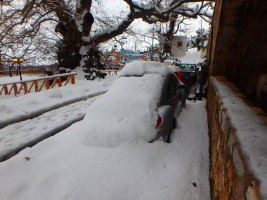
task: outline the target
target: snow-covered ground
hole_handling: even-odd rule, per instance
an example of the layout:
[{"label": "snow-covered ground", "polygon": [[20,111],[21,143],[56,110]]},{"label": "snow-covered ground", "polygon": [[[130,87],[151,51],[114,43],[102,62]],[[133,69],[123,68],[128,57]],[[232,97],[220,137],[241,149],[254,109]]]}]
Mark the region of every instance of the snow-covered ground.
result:
[{"label": "snow-covered ground", "polygon": [[[91,130],[92,121],[96,120],[93,114],[86,114],[85,119],[72,125],[68,128],[30,148],[26,148],[10,159],[0,163],[0,194],[1,200],[24,199],[74,199],[95,199],[99,200],[116,199],[162,200],[191,199],[210,199],[209,184],[209,145],[207,121],[205,106],[205,101],[187,102],[187,106],[182,112],[177,120],[178,127],[173,131],[172,143],[168,144],[160,140],[150,143],[140,139],[123,141],[115,145],[99,145],[83,140],[83,132],[87,131],[89,133],[96,130]],[[78,73],[76,85],[28,95],[1,100],[0,113],[1,119],[5,120],[12,113],[13,117],[20,116],[27,111],[29,116],[37,110],[46,107],[50,107],[66,100],[76,99],[80,96],[87,96],[92,92],[98,92],[107,90],[115,78],[109,77],[103,80],[90,81],[82,80],[82,74]],[[27,137],[32,138],[42,132],[50,129],[49,125],[54,128],[68,122],[73,114],[73,118],[83,115],[87,111],[97,110],[97,106],[103,97],[98,95],[97,100],[91,99],[48,112],[34,119],[9,126],[0,130],[0,150],[5,149],[3,143],[12,145],[21,140],[27,141]],[[110,123],[104,120],[96,123],[101,125],[98,130]],[[15,104],[19,106],[17,112],[14,108]],[[15,132],[20,136],[10,136]],[[97,140],[97,134],[91,140]],[[49,120],[52,116],[57,121]],[[105,98],[109,98],[108,94],[104,94]],[[122,127],[127,131],[127,125]],[[115,110],[114,115],[119,112]]]},{"label": "snow-covered ground", "polygon": [[[14,122],[24,120],[28,118],[36,117],[42,113],[74,102],[87,99],[89,97],[96,96],[105,92],[109,88],[116,77],[114,76],[110,76],[101,81],[97,80],[92,81],[88,81],[84,78],[84,74],[82,70],[78,69],[76,79],[76,84],[72,85],[68,84],[68,85],[64,87],[51,89],[37,93],[32,92],[26,95],[22,95],[15,97],[15,99],[13,95],[0,95],[0,128]],[[0,82],[3,83],[7,81],[7,77],[0,77]],[[31,79],[34,77],[24,75],[25,79]],[[19,76],[15,77],[12,77],[12,80],[19,79]],[[2,82],[1,80],[5,80]]]},{"label": "snow-covered ground", "polygon": [[164,143],[163,141],[157,141],[153,143],[140,142],[130,142],[114,147],[104,147],[83,145],[77,135],[76,131],[80,126],[79,122],[58,134],[45,140],[31,148],[27,148],[12,158],[0,164],[0,195],[2,200],[19,199],[118,199],[157,199],[161,200],[188,199],[209,199],[209,180],[208,135],[205,106],[205,101],[193,103],[189,102],[186,109],[180,115],[178,121],[178,128],[175,129],[171,144]]},{"label": "snow-covered ground", "polygon": [[201,58],[201,52],[197,51],[197,48],[194,48],[190,49],[187,51],[185,56],[184,56],[178,58],[180,59],[182,63],[191,63],[196,64],[204,62],[204,59]]},{"label": "snow-covered ground", "polygon": [[0,161],[4,160],[8,158],[26,147],[31,146],[48,137],[66,128],[74,123],[83,119],[85,114],[86,109],[100,96],[96,96],[88,99],[84,101],[80,101],[45,113],[37,117],[13,124],[0,129]]},{"label": "snow-covered ground", "polygon": [[[186,55],[184,56],[178,57],[178,58],[181,62],[182,63],[196,64],[203,63],[205,59],[203,58],[202,57],[201,52],[196,50],[198,49],[196,48],[191,48],[190,50],[189,48],[187,52],[186,50]],[[170,65],[174,64],[174,60],[171,59],[171,60],[168,59],[164,61],[165,66],[166,65]]]}]

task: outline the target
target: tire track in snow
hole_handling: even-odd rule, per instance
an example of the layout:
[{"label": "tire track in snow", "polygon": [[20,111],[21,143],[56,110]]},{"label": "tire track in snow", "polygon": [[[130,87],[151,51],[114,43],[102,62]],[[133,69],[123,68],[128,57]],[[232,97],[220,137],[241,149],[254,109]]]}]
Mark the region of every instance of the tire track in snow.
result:
[{"label": "tire track in snow", "polygon": [[16,117],[13,118],[2,122],[0,122],[0,129],[1,129],[7,126],[12,124],[21,122],[26,120],[35,118],[47,112],[49,112],[56,109],[72,104],[77,102],[87,100],[88,98],[92,98],[103,94],[107,92],[105,91],[101,91],[103,92],[97,92],[86,96],[80,97],[82,98],[77,98],[67,101],[60,103],[54,105],[49,107],[43,108],[35,112],[32,112],[28,114],[26,112],[24,115]]},{"label": "tire track in snow", "polygon": [[42,114],[35,118],[26,120],[24,121],[7,126],[4,128],[0,129],[0,162],[5,161],[25,148],[33,146],[39,142],[51,136],[52,136],[84,118],[86,110],[100,95],[93,97],[86,100],[77,102]]}]

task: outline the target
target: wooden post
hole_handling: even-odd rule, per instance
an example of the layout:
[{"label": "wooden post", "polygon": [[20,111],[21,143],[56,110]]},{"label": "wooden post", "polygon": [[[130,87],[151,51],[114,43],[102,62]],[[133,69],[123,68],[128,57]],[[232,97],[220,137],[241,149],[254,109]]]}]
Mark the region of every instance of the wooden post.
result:
[{"label": "wooden post", "polygon": [[17,88],[17,84],[16,83],[12,85],[14,85],[14,92],[16,96],[18,92]]},{"label": "wooden post", "polygon": [[61,77],[58,77],[58,87],[61,87],[62,86],[62,82]]},{"label": "wooden post", "polygon": [[0,96],[4,90],[4,86],[2,86],[2,89],[0,91]]},{"label": "wooden post", "polygon": [[23,83],[24,87],[24,94],[27,94],[27,82],[25,82]]},{"label": "wooden post", "polygon": [[50,89],[49,80],[50,79],[46,79],[45,81],[46,85],[46,90]]},{"label": "wooden post", "polygon": [[5,95],[8,95],[8,90],[7,85],[3,85],[3,88]]},{"label": "wooden post", "polygon": [[38,92],[38,81],[34,81],[35,88],[35,92]]},{"label": "wooden post", "polygon": [[71,75],[71,84],[75,84],[75,76],[73,75]]}]

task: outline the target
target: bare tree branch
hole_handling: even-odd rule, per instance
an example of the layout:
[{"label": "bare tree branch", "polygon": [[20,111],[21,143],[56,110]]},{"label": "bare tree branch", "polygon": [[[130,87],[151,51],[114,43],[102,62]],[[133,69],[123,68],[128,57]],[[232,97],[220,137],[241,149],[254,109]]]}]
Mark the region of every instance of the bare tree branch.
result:
[{"label": "bare tree branch", "polygon": [[[129,34],[134,34],[129,28],[132,23],[135,19],[141,19],[146,22],[151,24],[159,22],[164,22],[168,27],[168,31],[164,33],[166,37],[170,41],[173,34],[176,33],[187,18],[197,18],[198,15],[207,22],[213,15],[208,11],[214,7],[214,1],[192,0],[153,0],[149,1],[145,0],[136,1],[130,0],[121,0],[127,4],[129,9],[127,14],[123,13],[117,18],[112,18],[101,15],[101,17],[92,14],[95,10],[100,9],[96,6],[101,6],[101,0],[97,4],[93,5],[92,0],[81,0],[77,1],[69,0],[16,0],[24,3],[20,6],[16,6],[15,0],[5,0],[0,3],[1,8],[0,13],[0,44],[6,48],[12,44],[25,44],[24,51],[29,52],[34,49],[41,49],[33,47],[38,43],[45,40],[45,36],[40,32],[45,31],[52,36],[56,35],[54,41],[58,39],[61,43],[62,56],[61,60],[66,60],[65,64],[73,61],[72,65],[79,65],[78,63],[89,54],[90,49],[119,35],[125,32]],[[49,30],[42,27],[49,22],[58,23],[52,26],[54,30]],[[57,34],[61,35],[60,40]]]}]

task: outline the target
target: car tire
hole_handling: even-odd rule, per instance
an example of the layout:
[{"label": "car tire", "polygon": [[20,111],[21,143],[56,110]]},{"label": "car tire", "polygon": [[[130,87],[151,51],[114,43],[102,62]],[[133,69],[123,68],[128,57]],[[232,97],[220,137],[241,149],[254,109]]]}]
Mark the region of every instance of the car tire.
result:
[{"label": "car tire", "polygon": [[183,106],[183,102],[180,101],[180,99],[177,103],[175,111],[175,115],[177,118],[182,110]]},{"label": "car tire", "polygon": [[185,98],[182,103],[182,108],[186,108],[186,98]]},{"label": "car tire", "polygon": [[171,138],[172,132],[175,128],[175,120],[174,118],[170,127],[169,133],[168,134],[164,139],[165,142],[167,143],[171,143]]},{"label": "car tire", "polygon": [[185,108],[186,106],[186,104],[187,94],[185,89],[183,92],[183,97],[182,108]]}]

